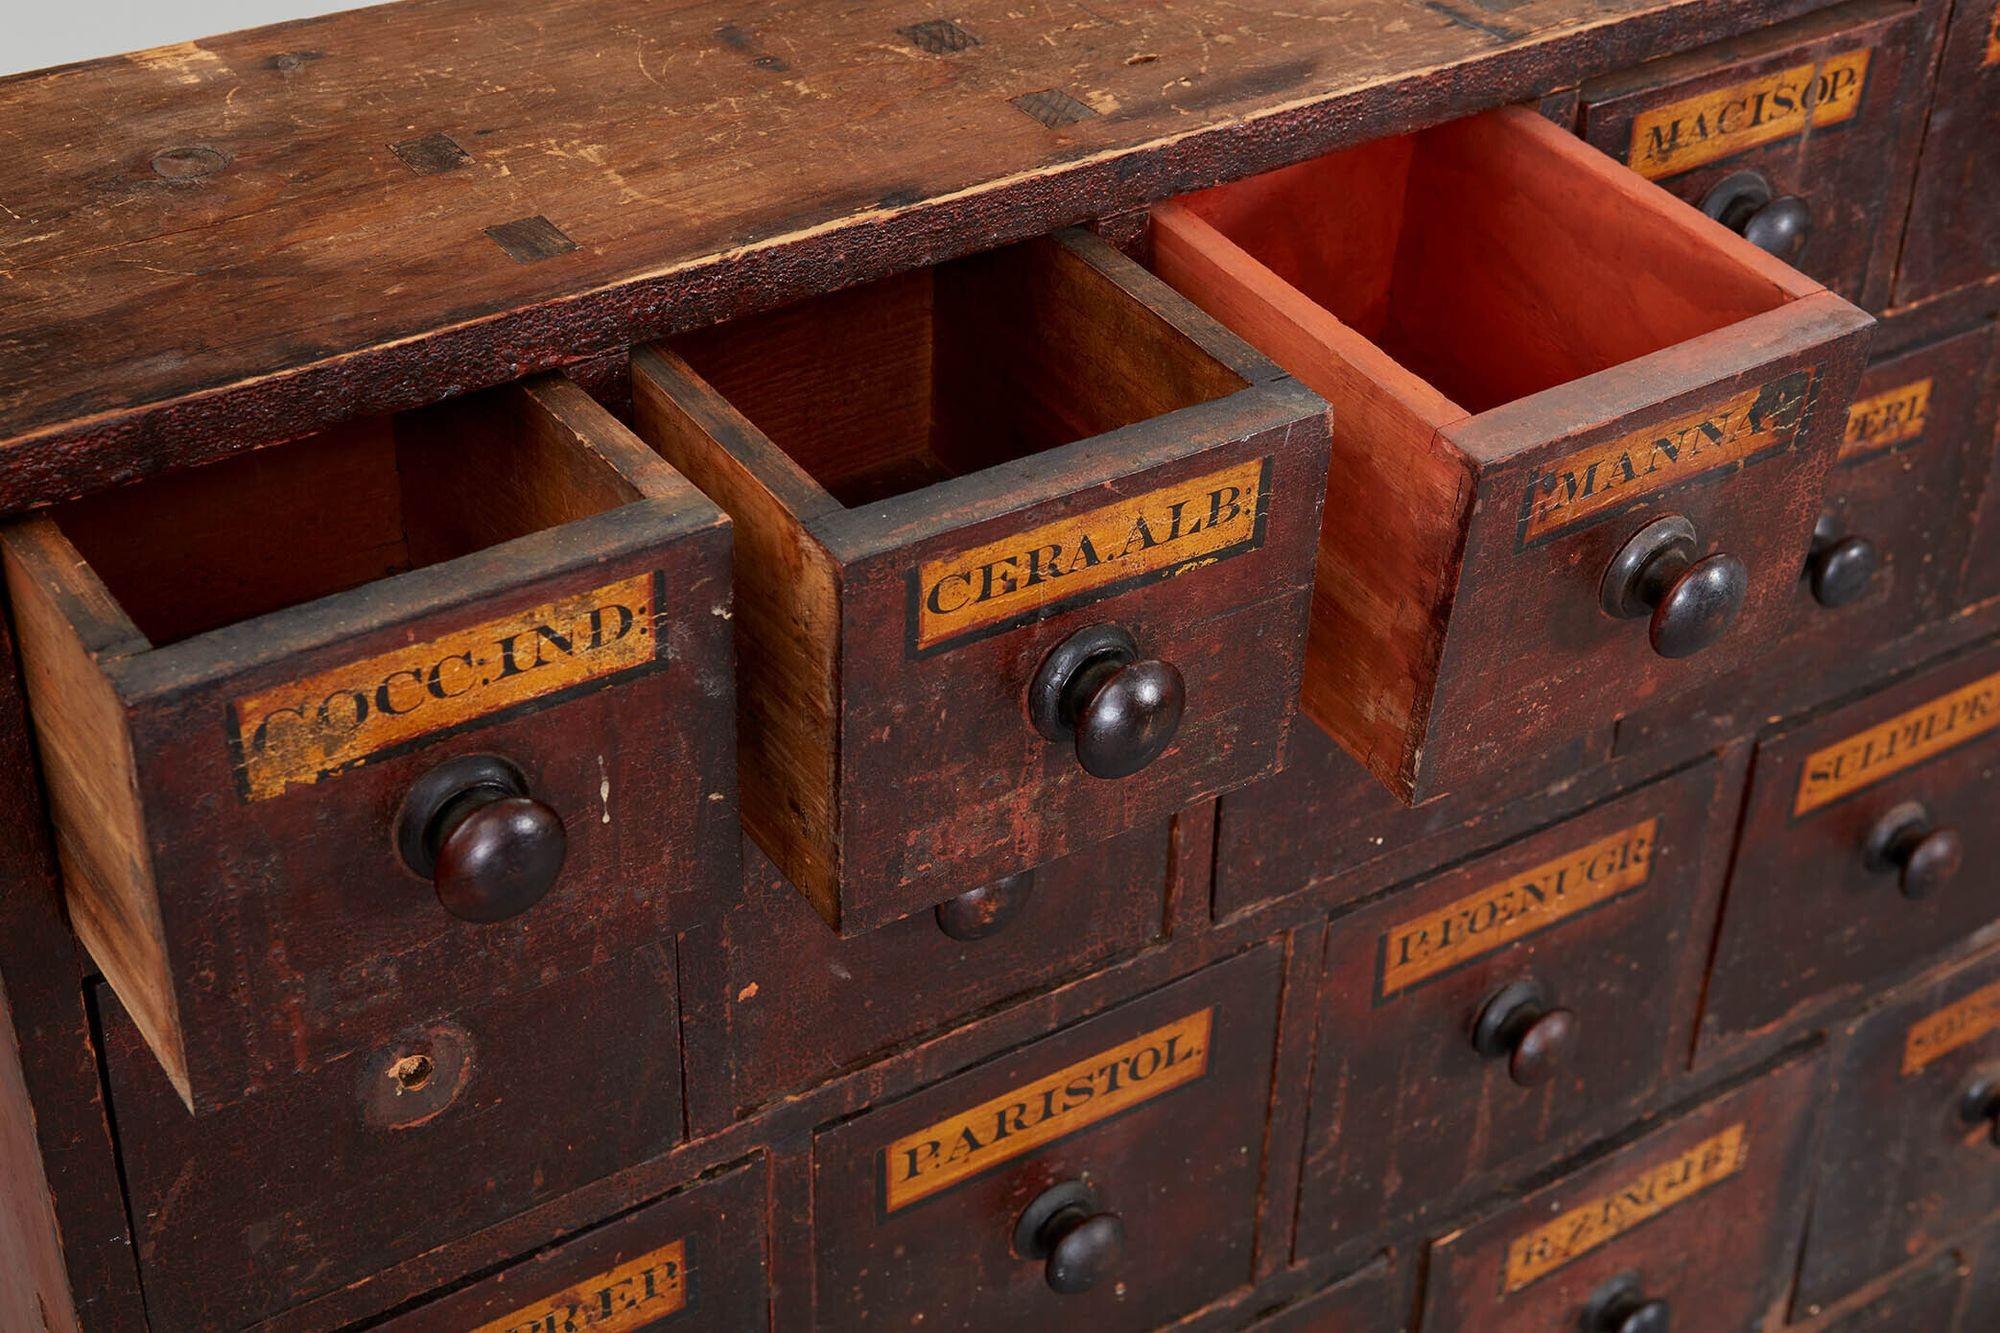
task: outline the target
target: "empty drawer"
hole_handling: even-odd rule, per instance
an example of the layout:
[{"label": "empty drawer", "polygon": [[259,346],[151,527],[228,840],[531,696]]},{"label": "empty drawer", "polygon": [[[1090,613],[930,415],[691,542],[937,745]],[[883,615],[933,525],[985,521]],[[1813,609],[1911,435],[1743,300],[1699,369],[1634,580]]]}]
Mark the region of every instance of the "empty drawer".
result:
[{"label": "empty drawer", "polygon": [[70,908],[78,933],[189,1106],[202,1111],[400,1028],[410,1017],[406,991],[450,980],[468,1000],[493,998],[658,939],[737,895],[728,524],[719,511],[570,383],[546,379],[403,417],[375,420],[68,505],[0,532]]},{"label": "empty drawer", "polygon": [[1115,834],[1273,769],[1295,710],[1326,460],[1325,405],[1095,236],[1074,233],[885,280],[635,354],[635,412],[640,432],[735,519],[744,823],[772,860],[843,935],[870,929]]},{"label": "empty drawer", "polygon": [[1334,448],[1305,681],[1305,709],[1404,800],[1424,800],[1606,725],[1639,702],[1670,697],[1749,659],[1785,623],[1864,348],[1869,317],[1530,111],[1506,110],[1342,153],[1164,205],[1153,215],[1160,274],[1326,396],[1335,409]]}]

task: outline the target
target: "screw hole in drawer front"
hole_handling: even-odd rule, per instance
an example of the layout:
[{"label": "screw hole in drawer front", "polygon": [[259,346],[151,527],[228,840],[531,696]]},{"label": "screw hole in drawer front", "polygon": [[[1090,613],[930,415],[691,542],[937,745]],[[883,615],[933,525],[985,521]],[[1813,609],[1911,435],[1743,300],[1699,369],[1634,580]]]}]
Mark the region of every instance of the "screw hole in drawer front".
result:
[{"label": "screw hole in drawer front", "polygon": [[[428,1251],[466,1238],[674,1147],[683,1140],[682,1078],[673,952],[649,946],[513,994],[476,1000],[442,1017],[393,1032],[203,1115],[189,1115],[116,998],[104,993],[104,1044],[110,1109],[119,1128],[119,1161],[133,1206],[134,1244],[151,1318],[162,1328],[239,1328],[360,1281]],[[731,1241],[740,1250],[764,1229],[747,1221]],[[443,995],[461,992],[449,975],[433,978]],[[691,1250],[687,1261],[699,1274],[703,1258]]]},{"label": "screw hole in drawer front", "polygon": [[454,1102],[474,1076],[476,1047],[472,1034],[457,1023],[441,1022],[427,1025],[393,1045],[361,1056],[360,1106],[364,1122],[380,1128],[399,1129],[421,1124],[443,1112]]},{"label": "screw hole in drawer front", "polygon": [[634,352],[634,408],[637,431],[732,515],[740,600],[744,823],[751,837],[843,936],[872,930],[1273,770],[1295,709],[1326,462],[1325,404],[1096,236],[1071,232],[842,291]]},{"label": "screw hole in drawer front", "polygon": [[1705,943],[1712,935],[1739,780],[1706,760],[1331,918],[1319,989],[1317,1038],[1296,1251],[1356,1263],[1390,1230],[1449,1217],[1452,1209],[1615,1128],[1685,1060],[1700,999]]},{"label": "screw hole in drawer front", "polygon": [[[501,996],[639,945],[729,903],[737,892],[728,521],[706,499],[569,381],[548,376],[396,418],[360,420],[317,436],[89,497],[0,528],[0,538],[76,931],[189,1106],[204,1114],[421,1019],[437,978],[452,977],[460,995]],[[423,817],[398,828],[397,807],[413,791]]]},{"label": "screw hole in drawer front", "polygon": [[[1871,321],[1859,311],[1529,111],[1510,109],[1363,146],[1156,208],[1153,263],[1162,276],[1327,398],[1334,410],[1331,498],[1320,547],[1316,601],[1307,652],[1304,709],[1405,801],[1428,800],[1605,726],[1641,702],[1671,699],[1750,661],[1790,618],[1802,558],[1837,441],[1837,410],[1851,395]],[[1690,526],[1680,580],[1661,583],[1650,636],[1605,613],[1603,577],[1633,534],[1672,514]]]},{"label": "screw hole in drawer front", "polygon": [[392,1074],[403,1092],[412,1093],[419,1091],[428,1083],[435,1073],[435,1063],[428,1055],[419,1054],[400,1058],[392,1067]]}]

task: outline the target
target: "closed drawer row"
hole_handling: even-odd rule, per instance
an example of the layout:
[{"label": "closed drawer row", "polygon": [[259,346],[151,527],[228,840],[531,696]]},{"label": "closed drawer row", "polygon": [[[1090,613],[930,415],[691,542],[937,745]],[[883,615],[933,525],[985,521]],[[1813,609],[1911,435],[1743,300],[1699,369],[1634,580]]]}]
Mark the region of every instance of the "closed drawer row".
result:
[{"label": "closed drawer row", "polygon": [[[1345,1269],[1444,1228],[1490,1197],[1730,1070],[1847,1023],[1883,987],[1991,930],[1993,824],[1982,815],[2000,781],[2000,654],[1987,648],[1766,735],[1752,765],[1700,760],[1470,858],[1448,839],[1429,854],[1459,860],[1358,902],[1296,886],[1322,915],[1290,928],[1291,946],[1317,960],[1285,1006],[1312,1059],[1273,1087],[1280,949],[1268,944],[1163,991],[1227,994],[1223,1005],[1135,1004],[1148,1019],[1089,1018],[1086,1037],[1000,1062],[1014,1074],[981,1075],[827,1127],[814,1144],[859,1143],[836,1180],[816,1174],[815,1244],[863,1247],[854,1279],[822,1287],[824,1327],[858,1324],[867,1310],[933,1310],[946,1326],[986,1326],[933,1304],[967,1288],[905,1258],[928,1253],[892,1216],[951,1188],[997,1140],[1039,1151],[1035,1097],[1062,1104],[1070,1084],[1128,1056],[1173,1067],[1179,1051],[1218,1049],[1211,1023],[1250,1064],[1189,1072],[1209,1092],[1175,1101],[1121,1142],[1118,1173],[1141,1197],[1203,1180],[1195,1125],[1225,1133],[1243,1180],[1201,1186],[1167,1212],[1229,1198],[1246,1236],[1279,1175],[1297,1181],[1296,1233],[1286,1260]],[[433,1020],[205,1116],[190,1117],[115,998],[102,993],[109,1091],[151,1308],[166,1327],[235,1326],[448,1244],[689,1142],[749,1124],[784,1102],[1044,991],[1127,963],[1170,939],[1170,837],[1158,823],[1042,868],[976,930],[936,912],[843,941],[752,847],[742,903],[663,948],[646,948],[490,1002],[436,993]],[[1004,1173],[926,1242],[962,1276],[955,1246],[993,1244],[981,1284],[1050,1298],[994,1229],[1030,1186]],[[1179,1237],[1163,1250],[1206,1273],[1132,1305],[1131,1327],[1219,1299],[1246,1281],[1248,1255]],[[1825,1259],[1871,1279],[1904,1252],[1908,1200],[1863,1194],[1828,1237],[1871,1238],[1861,1258]],[[1959,1196],[1922,1235],[1939,1240],[1986,1209],[1945,1163],[1934,1190]],[[1953,1130],[1965,1071],[1939,1059],[1933,1123]],[[1865,1150],[1878,1125],[1834,1163],[1860,1152],[1881,1176],[1911,1171],[1915,1153]],[[1274,1097],[1304,1123],[1302,1146],[1273,1158]],[[1060,1160],[1102,1195],[1108,1178],[1088,1155]],[[1884,823],[1914,828],[1907,851],[1875,853]],[[1114,1068],[1103,1114],[1126,1115]],[[1256,975],[1245,999],[1216,979]],[[907,1180],[886,1177],[893,1139]],[[1070,1179],[1051,1165],[1036,1189]]]},{"label": "closed drawer row", "polygon": [[[1190,976],[932,1083],[703,1176],[368,1325],[404,1330],[566,1327],[730,1329],[870,1327],[884,1318],[955,1330],[1050,1324],[1142,1330],[1193,1318],[1195,1327],[1259,1327],[1253,1295],[1274,1159],[1266,1127],[1281,1010],[1282,946],[1258,945]],[[1296,1274],[1356,1273],[1267,1320],[1282,1329],[1533,1329],[1919,1327],[1892,1318],[1915,1303],[1955,1313],[1923,1327],[1982,1329],[1995,1310],[1990,1282],[1974,1289],[1961,1255],[1997,1222],[1992,1180],[2000,954],[1991,950],[1912,981],[1833,1034],[1829,1049],[1791,1054],[1588,1144],[1551,1168],[1498,1175],[1480,1196],[1384,1232],[1351,1264],[1300,1233]],[[165,1328],[238,1326],[246,1293],[209,1286],[190,1309],[177,1289],[149,1286],[149,1307]],[[1458,1128],[1476,1137],[1491,1120],[1469,1112]],[[796,1215],[773,1208],[777,1194],[806,1202]],[[1309,1166],[1303,1198],[1310,1206],[1318,1188]]]}]

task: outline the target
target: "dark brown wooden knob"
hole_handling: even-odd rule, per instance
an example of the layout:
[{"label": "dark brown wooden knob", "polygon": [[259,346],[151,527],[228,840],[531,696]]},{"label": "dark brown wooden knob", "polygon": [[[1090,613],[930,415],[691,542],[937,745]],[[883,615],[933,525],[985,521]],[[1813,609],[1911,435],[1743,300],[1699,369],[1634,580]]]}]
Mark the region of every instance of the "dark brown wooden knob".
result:
[{"label": "dark brown wooden knob", "polygon": [[1052,741],[1073,741],[1080,766],[1093,776],[1108,779],[1127,777],[1147,767],[1167,749],[1177,733],[1184,710],[1184,680],[1176,667],[1154,659],[1142,659],[1131,633],[1113,624],[1082,629],[1055,648],[1043,662],[1029,690],[1030,717],[1039,732]]},{"label": "dark brown wooden knob", "polygon": [[566,833],[558,812],[529,795],[525,778],[515,766],[496,756],[458,756],[432,770],[412,787],[399,814],[397,839],[403,859],[412,871],[431,880],[440,902],[454,916],[473,922],[498,922],[525,912],[547,894],[560,874],[567,852]]},{"label": "dark brown wooden knob", "polygon": [[1991,1143],[2000,1147],[2000,1075],[1980,1075],[1962,1094],[1959,1109],[1961,1117],[1967,1125],[1987,1125]]},{"label": "dark brown wooden knob", "polygon": [[1735,173],[1718,183],[1703,200],[1702,210],[1761,249],[1788,262],[1795,262],[1810,238],[1812,220],[1809,205],[1795,195],[1777,195],[1769,180],[1756,170]]},{"label": "dark brown wooden knob", "polygon": [[1592,1333],[1670,1333],[1670,1307],[1665,1299],[1643,1299],[1635,1294],[1621,1302],[1607,1306],[1588,1327]]},{"label": "dark brown wooden knob", "polygon": [[1510,1078],[1522,1087],[1539,1086],[1566,1066],[1575,1050],[1579,1025],[1572,1010],[1551,1006],[1542,985],[1530,978],[1509,983],[1487,999],[1474,1023],[1473,1044],[1487,1058],[1507,1058]]},{"label": "dark brown wooden knob", "polygon": [[1815,528],[1806,564],[1806,576],[1815,600],[1826,608],[1839,608],[1855,602],[1866,593],[1881,565],[1880,550],[1871,542],[1861,536],[1840,534],[1833,514],[1823,514]]},{"label": "dark brown wooden knob", "polygon": [[1748,571],[1741,561],[1724,553],[1702,557],[1694,524],[1681,515],[1668,515],[1648,523],[1623,546],[1607,568],[1600,585],[1600,601],[1605,612],[1619,619],[1650,618],[1650,642],[1659,656],[1674,659],[1690,656],[1711,646],[1729,628],[1741,610],[1748,592]]},{"label": "dark brown wooden knob", "polygon": [[939,929],[947,936],[957,941],[972,942],[987,939],[1003,931],[1024,909],[1032,895],[1034,876],[1032,871],[1025,871],[967,891],[934,907],[934,914]]},{"label": "dark brown wooden knob", "polygon": [[1922,900],[1952,882],[1962,869],[1964,857],[1963,838],[1955,828],[1934,826],[1927,809],[1919,802],[1907,802],[1892,809],[1873,825],[1864,844],[1864,858],[1869,868],[1880,873],[1896,872],[1902,894],[1914,900]]},{"label": "dark brown wooden knob", "polygon": [[1014,1247],[1024,1257],[1045,1262],[1045,1282],[1058,1294],[1079,1294],[1090,1290],[1118,1267],[1124,1244],[1124,1226],[1117,1214],[1098,1210],[1088,1187],[1078,1180],[1053,1185],[1030,1203],[1017,1224]]}]

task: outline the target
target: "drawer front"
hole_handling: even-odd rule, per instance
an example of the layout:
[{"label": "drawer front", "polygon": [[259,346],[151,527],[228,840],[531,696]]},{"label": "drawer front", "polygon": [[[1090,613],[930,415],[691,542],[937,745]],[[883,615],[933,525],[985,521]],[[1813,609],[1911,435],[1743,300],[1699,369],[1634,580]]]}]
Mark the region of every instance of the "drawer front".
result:
[{"label": "drawer front", "polygon": [[768,1326],[767,1188],[765,1162],[752,1160],[538,1252],[487,1277],[391,1319],[381,1326],[385,1333],[680,1333],[745,1333]]},{"label": "drawer front", "polygon": [[1071,977],[1159,938],[1163,930],[1168,846],[1165,826],[1154,825],[976,891],[956,901],[853,938],[839,938],[754,847],[746,847],[747,886],[741,907],[682,939],[691,1114],[698,1129],[717,1129],[760,1105],[867,1062],[995,1004]]},{"label": "drawer front", "polygon": [[[889,1312],[930,1329],[1014,1329],[1039,1323],[1153,1329],[1248,1282],[1274,1042],[1281,955],[1267,945],[926,1090],[818,1134],[813,1148],[817,1327],[855,1327]],[[1123,1231],[1118,1256],[1106,1256],[1112,1231]],[[1058,1295],[1057,1281],[1082,1288]]]},{"label": "drawer front", "polygon": [[1066,233],[840,293],[634,354],[635,412],[641,434],[709,491],[736,520],[743,692],[744,825],[774,863],[843,935],[856,935],[1109,837],[1274,770],[1296,706],[1327,458],[1325,405],[1095,235]]},{"label": "drawer front", "polygon": [[[849,781],[844,789],[845,859],[850,875],[872,885],[917,881],[843,914],[843,930],[858,929],[929,906],[971,884],[1010,874],[1275,770],[1296,711],[1325,457],[1318,432],[1273,427],[1209,446],[1180,465],[1133,475],[1011,518],[916,544],[856,571],[851,601],[843,724]],[[894,634],[861,632],[863,626],[894,626],[908,616],[910,570],[950,564],[966,549],[1013,544],[1017,530],[1062,529],[1065,514],[1095,511],[1115,493],[1182,495],[1178,477],[1262,476],[1258,547],[1070,609],[1058,603],[1026,625],[914,659]],[[1183,683],[1185,707],[1171,745],[1142,770],[1110,781],[1083,770],[1074,743],[1050,743],[1021,707],[1063,645],[1101,625],[1124,629],[1146,657],[1173,665]],[[1235,487],[1221,481],[1193,488],[1205,510],[1215,487]]]},{"label": "drawer front", "polygon": [[448,987],[431,996],[434,1016],[375,1044],[207,1115],[191,1117],[147,1052],[131,1023],[105,991],[109,1087],[149,1312],[158,1328],[202,1330],[240,1326],[507,1218],[675,1145],[683,1139],[678,1027],[672,967],[664,951],[652,947],[496,1002],[460,1009]]},{"label": "drawer front", "polygon": [[2000,771],[2000,653],[1984,650],[1767,737],[1758,746],[1740,848],[1727,897],[1699,1037],[1701,1058],[1778,1032],[1974,934],[1995,918],[2000,830],[1990,815]]},{"label": "drawer front", "polygon": [[1716,1099],[1599,1161],[1431,1244],[1423,1327],[1431,1333],[1483,1333],[1487,1330],[1561,1330],[1620,1326],[1612,1310],[1665,1302],[1672,1326],[1722,1332],[1757,1328],[1788,1279],[1805,1201],[1812,1112],[1822,1071],[1818,1061],[1796,1061]]},{"label": "drawer front", "polygon": [[1414,1298],[1409,1288],[1408,1264],[1393,1254],[1385,1254],[1365,1268],[1293,1304],[1258,1319],[1247,1327],[1258,1333],[1402,1333]]},{"label": "drawer front", "polygon": [[1799,1306],[1826,1306],[2000,1210],[2000,1174],[1994,1170],[2000,1151],[2000,955],[1990,955],[1906,986],[1842,1033],[1834,1059],[1832,1096],[1796,1301]]},{"label": "drawer front", "polygon": [[1922,117],[1925,76],[1924,16],[1916,5],[1864,0],[1739,39],[1586,84],[1582,98],[1582,133],[1588,141],[1846,297],[1872,310],[1886,305]]},{"label": "drawer front", "polygon": [[[1861,368],[1861,341],[1825,326],[1799,330],[1784,355],[1763,344],[1661,353],[1677,383],[1670,397],[1648,402],[1631,397],[1574,436],[1553,421],[1469,424],[1464,433],[1480,453],[1502,449],[1511,459],[1483,480],[1464,556],[1451,636],[1440,669],[1440,702],[1429,723],[1434,742],[1471,772],[1518,763],[1524,735],[1557,737],[1604,725],[1649,704],[1669,704],[1763,657],[1796,620],[1799,577],[1840,435],[1842,416]],[[1682,551],[1694,560],[1733,559],[1743,570],[1742,599],[1726,630],[1705,648],[1679,657],[1654,644],[1651,616],[1622,619],[1607,614],[1604,596],[1622,559],[1645,547],[1645,533],[1672,522],[1694,535]],[[1731,374],[1716,373],[1740,352],[1746,362]]]},{"label": "drawer front", "polygon": [[1158,271],[1327,397],[1334,413],[1332,463],[1302,701],[1307,713],[1406,802],[1464,792],[1601,730],[1641,703],[1678,698],[1766,651],[1794,614],[1795,590],[1871,322],[1861,312],[1525,109],[1514,107],[1332,155],[1156,208],[1153,244]]},{"label": "drawer front", "polygon": [[1838,461],[1830,474],[1820,522],[1799,588],[1803,613],[1792,642],[1819,645],[1828,653],[1886,644],[1956,608],[1957,588],[1973,521],[1965,500],[1977,488],[1991,456],[1993,395],[1987,378],[1994,344],[1990,329],[1983,328],[1877,361],[1865,372],[1850,410]]},{"label": "drawer front", "polygon": [[1895,292],[1896,305],[1911,305],[2000,274],[2000,183],[1990,169],[1992,125],[2000,118],[2000,5],[1991,0],[1955,0],[1936,77]]},{"label": "drawer front", "polygon": [[1699,999],[1700,958],[1713,918],[1727,818],[1728,799],[1717,766],[1706,762],[1331,923],[1323,976],[1299,1240],[1302,1252],[1371,1243],[1388,1224],[1441,1209],[1537,1159],[1544,1161],[1654,1088],[1684,1057]]},{"label": "drawer front", "polygon": [[[718,511],[571,383],[545,380],[261,452],[55,511],[3,534],[72,903],[79,934],[192,1108],[202,1114],[403,1030],[431,995],[502,997],[667,937],[676,925],[721,908],[738,892],[728,526]],[[296,566],[249,546],[247,513],[302,495],[325,497],[336,513],[282,516],[300,531]],[[467,479],[463,451],[478,448],[511,487]],[[185,598],[133,563],[137,550],[191,585]],[[111,633],[117,647],[77,651]]]},{"label": "drawer front", "polygon": [[[190,983],[183,1011],[191,1066],[266,1088],[400,1024],[423,989],[450,980],[463,995],[502,994],[536,984],[552,970],[578,970],[606,954],[632,950],[668,937],[677,918],[698,915],[691,897],[726,902],[738,889],[718,879],[736,866],[726,726],[706,731],[685,725],[727,694],[727,645],[699,622],[717,619],[702,612],[684,619],[686,661],[710,668],[663,672],[577,697],[551,709],[492,721],[269,802],[236,805],[213,785],[227,780],[216,735],[198,724],[222,705],[213,695],[148,721],[148,769],[160,777],[152,821],[163,878],[208,889],[197,901],[167,905],[168,955]],[[410,793],[453,760],[488,755],[504,757],[524,775],[528,792],[558,813],[568,841],[562,872],[548,895],[512,920],[467,921],[444,909],[431,887],[408,869],[392,836]],[[697,576],[721,587],[721,569],[709,563]],[[253,966],[259,956],[282,958],[282,967]]]}]

